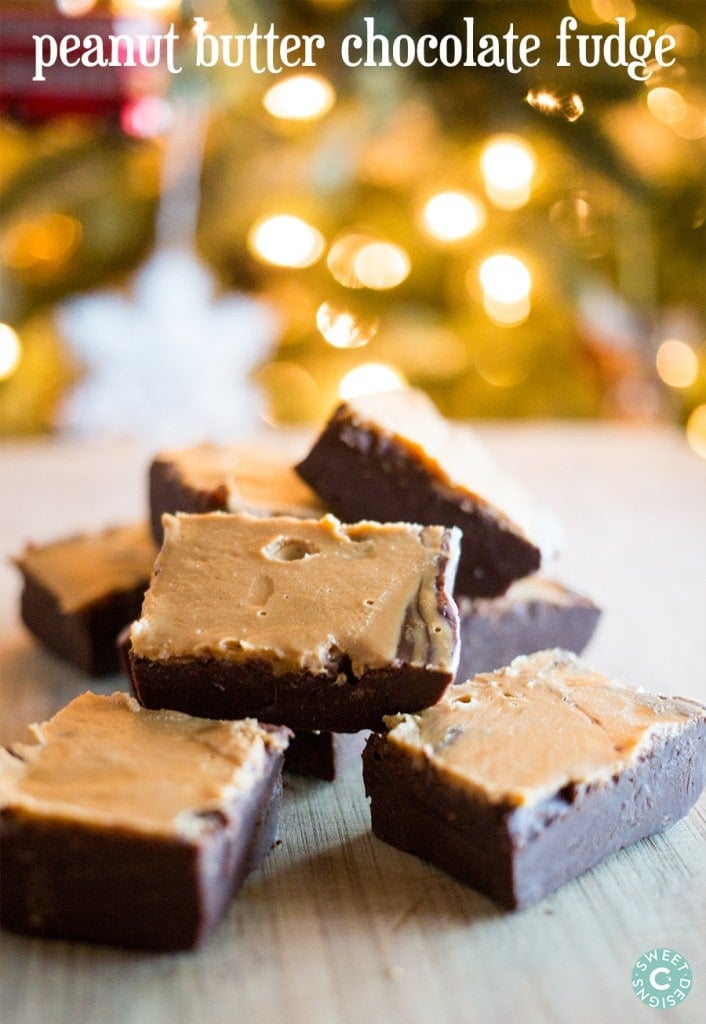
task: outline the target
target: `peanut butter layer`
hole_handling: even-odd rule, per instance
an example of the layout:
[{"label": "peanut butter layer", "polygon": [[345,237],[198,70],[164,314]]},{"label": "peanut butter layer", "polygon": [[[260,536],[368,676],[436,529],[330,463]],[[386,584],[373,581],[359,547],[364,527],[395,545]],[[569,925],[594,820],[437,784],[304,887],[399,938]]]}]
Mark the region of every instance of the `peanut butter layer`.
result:
[{"label": "peanut butter layer", "polygon": [[245,445],[215,446],[206,444],[191,448],[162,452],[158,457],[159,462],[173,465],[183,484],[193,490],[214,491],[223,487],[225,493],[224,510],[235,512],[245,511],[260,515],[286,514],[305,517],[320,516],[325,510],[312,491],[296,474],[285,445],[284,450],[274,450],[268,446],[259,448]]},{"label": "peanut butter layer", "polygon": [[97,533],[81,535],[44,545],[29,545],[15,563],[25,576],[30,576],[55,596],[62,611],[68,613],[75,612],[108,595],[120,591],[127,591],[146,583],[151,574],[156,552],[147,524],[133,524],[109,529]]},{"label": "peanut butter layer", "polygon": [[447,566],[457,562],[460,536],[458,529],[364,522],[346,526],[330,515],[319,520],[213,513],[202,515],[164,515],[165,540],[139,621],[133,624],[130,638],[134,656],[159,661],[182,658],[213,658],[241,662],[262,658],[273,666],[273,671],[323,673],[342,655],[349,656],[354,674],[399,663],[454,672],[457,658],[457,623],[448,610],[448,596],[440,585],[448,578]]},{"label": "peanut butter layer", "polygon": [[544,549],[554,544],[554,538],[548,537],[553,528],[545,516],[536,509],[522,488],[500,470],[479,438],[468,426],[447,421],[424,392],[414,389],[378,394],[348,400],[344,407],[344,414],[355,424],[365,426],[394,440],[408,450],[440,484],[468,499],[475,507],[486,510],[503,525]]},{"label": "peanut butter layer", "polygon": [[255,720],[228,722],[196,718],[174,711],[146,710],[124,692],[101,697],[87,692],[70,703],[47,723],[31,726],[37,744],[17,744],[8,750],[0,749],[0,805],[25,814],[168,836],[195,838],[209,825],[208,815],[222,809],[238,790],[247,790],[252,777],[264,763],[268,750],[283,750],[286,745],[281,733],[265,731]]},{"label": "peanut butter layer", "polygon": [[450,688],[438,704],[415,715],[398,715],[387,718],[389,741],[419,759],[428,759],[441,775],[492,803],[530,805],[570,785],[581,787],[609,780],[637,761],[656,739],[671,735],[700,718],[706,718],[706,707],[681,698],[669,699],[624,686],[588,668],[573,655],[561,650],[549,650],[515,659],[506,669],[476,676],[473,680]]}]

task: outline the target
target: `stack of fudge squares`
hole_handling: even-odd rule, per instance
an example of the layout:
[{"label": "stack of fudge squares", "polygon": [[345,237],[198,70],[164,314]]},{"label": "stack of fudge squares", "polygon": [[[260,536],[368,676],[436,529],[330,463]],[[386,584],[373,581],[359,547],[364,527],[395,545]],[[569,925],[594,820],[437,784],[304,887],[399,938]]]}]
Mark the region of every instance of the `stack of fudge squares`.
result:
[{"label": "stack of fudge squares", "polygon": [[[626,687],[595,672],[578,659],[601,615],[594,602],[540,575],[545,519],[495,465],[470,428],[445,421],[425,394],[410,389],[341,403],[305,457],[295,464],[290,451],[206,446],[158,454],[149,468],[150,526],[130,526],[27,550],[16,560],[24,578],[22,613],[25,623],[46,646],[94,675],[115,667],[118,651],[134,693],[79,697],[36,731],[37,745],[13,747],[0,764],[2,872],[16,896],[2,907],[2,923],[26,932],[161,948],[193,947],[215,927],[245,877],[276,839],[282,768],[332,781],[361,757],[374,834],[427,860],[511,908],[530,905],[634,840],[664,830],[688,812],[705,785],[706,709],[689,700],[657,696]],[[123,880],[112,889],[88,867],[99,855]],[[87,772],[100,776],[94,792],[71,796],[77,777]],[[53,896],[38,907],[36,873]],[[178,915],[170,912],[175,883],[185,895]],[[132,903],[100,895],[133,887]],[[48,765],[59,778],[56,793],[46,782]],[[133,763],[141,761],[139,793]]]}]

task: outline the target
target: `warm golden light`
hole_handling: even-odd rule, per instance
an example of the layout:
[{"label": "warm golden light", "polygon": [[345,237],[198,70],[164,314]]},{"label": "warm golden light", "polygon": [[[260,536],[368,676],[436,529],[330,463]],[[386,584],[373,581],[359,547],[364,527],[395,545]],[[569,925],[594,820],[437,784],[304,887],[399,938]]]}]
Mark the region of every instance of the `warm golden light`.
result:
[{"label": "warm golden light", "polygon": [[479,232],[485,224],[486,214],[483,204],[475,197],[466,193],[451,191],[446,191],[431,196],[424,205],[421,216],[423,229],[434,239],[444,242],[454,242],[471,236]]},{"label": "warm golden light", "polygon": [[384,290],[394,288],[407,278],[410,272],[411,266],[408,255],[402,247],[389,242],[373,241],[363,246],[356,254],[353,264],[356,276],[365,287],[377,290]]},{"label": "warm golden light", "polygon": [[650,90],[647,95],[647,104],[650,111],[657,120],[668,125],[674,125],[685,117],[687,109],[687,104],[681,94],[672,88],[660,86]]},{"label": "warm golden light", "polygon": [[479,269],[479,276],[483,291],[483,302],[486,313],[492,321],[503,326],[516,326],[526,320],[530,310],[531,274],[525,264],[518,258],[508,254],[496,254],[484,260]]},{"label": "warm golden light", "polygon": [[346,309],[329,302],[324,302],[318,309],[316,315],[316,323],[319,330],[326,341],[334,347],[342,349],[351,349],[364,346],[373,338],[377,331],[379,324],[379,317],[364,317]]},{"label": "warm golden light", "polygon": [[123,14],[128,14],[137,12],[148,13],[152,13],[162,15],[169,15],[178,13],[180,6],[181,0],[112,0],[112,6],[116,13]]},{"label": "warm golden light", "polygon": [[362,364],[347,373],[342,379],[339,386],[339,396],[344,399],[350,399],[358,396],[398,390],[403,390],[406,385],[402,375],[392,367],[383,363],[372,362]]},{"label": "warm golden light", "polygon": [[269,113],[278,118],[305,121],[316,120],[328,113],[335,101],[336,95],[332,86],[323,76],[312,74],[296,74],[276,83],[264,95],[263,104]]},{"label": "warm golden light", "polygon": [[80,16],[89,12],[96,4],[97,0],[56,0],[57,6],[60,13],[71,17],[76,16]]},{"label": "warm golden light", "polygon": [[498,136],[489,142],[482,153],[481,164],[487,195],[494,204],[503,209],[517,209],[526,204],[530,197],[532,181],[536,170],[536,161],[533,149],[522,139],[512,136]]},{"label": "warm golden light", "polygon": [[698,357],[689,344],[681,340],[669,339],[661,343],[656,354],[655,362],[657,371],[661,379],[668,385],[675,388],[688,388],[696,381],[698,373]]},{"label": "warm golden light", "polygon": [[687,440],[691,448],[700,456],[706,459],[706,403],[696,407],[691,413],[688,419],[686,427],[686,434]]},{"label": "warm golden light", "polygon": [[542,113],[548,115],[560,115],[570,122],[576,121],[584,112],[585,108],[581,96],[577,93],[562,95],[557,94],[546,89],[529,90],[525,98],[528,104]]},{"label": "warm golden light", "polygon": [[334,279],[347,288],[360,288],[364,287],[355,270],[355,258],[364,247],[377,239],[370,235],[360,232],[350,232],[339,237],[332,243],[327,256],[327,265]]},{"label": "warm golden light", "polygon": [[279,214],[260,219],[252,227],[247,241],[251,252],[263,261],[277,266],[299,268],[310,266],[318,260],[323,252],[324,246],[323,236],[315,227],[298,217],[286,214]]},{"label": "warm golden light", "polygon": [[1,251],[3,262],[17,270],[36,270],[40,268],[48,269],[63,264],[69,257],[80,241],[82,234],[81,224],[74,218],[60,213],[49,213],[35,219],[17,222],[6,230],[2,242]]},{"label": "warm golden light", "polygon": [[531,287],[531,275],[525,264],[517,257],[507,254],[497,254],[487,258],[481,265],[479,273],[480,280],[484,290],[489,296],[499,302],[510,304],[529,297]]},{"label": "warm golden light", "polygon": [[16,369],[20,361],[21,355],[21,345],[19,337],[16,331],[9,325],[4,323],[0,323],[0,380],[4,380],[10,377]]}]

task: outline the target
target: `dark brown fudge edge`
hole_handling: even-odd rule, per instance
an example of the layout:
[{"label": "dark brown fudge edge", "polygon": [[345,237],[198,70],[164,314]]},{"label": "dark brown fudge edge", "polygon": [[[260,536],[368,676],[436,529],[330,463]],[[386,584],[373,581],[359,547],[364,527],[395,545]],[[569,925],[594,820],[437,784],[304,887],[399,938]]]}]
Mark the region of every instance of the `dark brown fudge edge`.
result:
[{"label": "dark brown fudge edge", "polygon": [[581,788],[569,787],[537,805],[522,807],[485,802],[458,786],[446,784],[427,761],[420,767],[381,735],[371,735],[363,755],[363,774],[366,792],[370,799],[373,834],[400,850],[415,854],[511,909],[532,905],[567,882],[596,866],[611,854],[641,838],[664,831],[688,813],[705,786],[706,721],[701,718],[675,735],[655,741],[636,763],[605,783]]},{"label": "dark brown fudge edge", "polygon": [[456,680],[462,682],[480,673],[492,671],[509,664],[516,656],[529,654],[539,650],[559,648],[580,654],[591,640],[601,616],[601,609],[589,599],[567,588],[561,587],[566,603],[557,603],[539,598],[535,599],[511,601],[507,599],[471,599],[461,596],[457,596],[460,625],[460,657]]},{"label": "dark brown fudge edge", "polygon": [[204,513],[228,510],[228,490],[224,484],[212,489],[204,489],[194,488],[185,482],[176,464],[164,458],[155,457],[150,465],[148,482],[150,513],[150,523],[153,536],[159,546],[163,542],[163,529],[161,518],[164,513],[184,512],[189,513]]},{"label": "dark brown fudge edge", "polygon": [[155,661],[137,656],[129,651],[129,675],[133,692],[140,703],[147,708],[171,708],[199,717],[226,719],[253,717],[263,721],[286,725],[295,730],[353,733],[369,729],[381,729],[383,716],[401,711],[418,711],[436,702],[454,677],[451,673],[404,665],[369,671],[356,678],[347,657],[322,674],[298,673],[275,674],[271,665],[263,660],[254,660],[241,664],[220,659],[190,658]]},{"label": "dark brown fudge edge", "polygon": [[149,582],[149,577],[131,589],[111,592],[80,609],[70,612],[63,611],[56,595],[25,570],[21,569],[24,581],[21,597],[20,610],[22,620],[31,633],[52,653],[73,664],[89,675],[95,677],[115,672],[120,667],[116,639],[123,628],[139,616],[143,597]]},{"label": "dark brown fudge edge", "polygon": [[513,580],[529,575],[540,567],[541,551],[528,540],[505,528],[488,512],[444,486],[403,445],[365,425],[354,422],[344,404],[338,408],[306,457],[294,469],[338,517],[347,521],[370,519],[382,521],[407,521],[430,525],[458,526],[463,532],[460,560],[456,580],[456,592],[472,596],[495,596],[503,593]]},{"label": "dark brown fudge edge", "polygon": [[269,751],[265,768],[248,793],[234,799],[225,813],[218,811],[207,815],[213,826],[197,841],[145,836],[123,830],[105,830],[48,819],[35,819],[7,809],[0,814],[0,883],[4,897],[0,903],[0,924],[7,929],[36,936],[163,951],[194,948],[214,931],[250,871],[258,867],[278,837],[278,820],[282,797],[282,752]]},{"label": "dark brown fudge edge", "polygon": [[361,757],[369,732],[363,731],[356,733],[340,733],[328,731],[315,732],[304,730],[296,730],[285,754],[284,770],[289,772],[304,775],[324,781],[332,782],[339,778],[356,764],[361,764]]}]

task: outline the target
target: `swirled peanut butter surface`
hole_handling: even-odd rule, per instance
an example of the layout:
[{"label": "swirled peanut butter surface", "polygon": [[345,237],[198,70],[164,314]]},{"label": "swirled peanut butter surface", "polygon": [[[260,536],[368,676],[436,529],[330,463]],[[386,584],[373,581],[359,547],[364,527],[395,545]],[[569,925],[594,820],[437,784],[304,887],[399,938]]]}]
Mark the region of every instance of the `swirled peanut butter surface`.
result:
[{"label": "swirled peanut butter surface", "polygon": [[289,514],[299,516],[320,516],[325,510],[313,492],[296,474],[289,459],[286,447],[281,451],[242,445],[234,446],[201,445],[196,447],[160,453],[159,460],[174,465],[184,485],[196,490],[212,491],[221,488],[225,488],[227,510],[233,512],[246,511],[260,515]]},{"label": "swirled peanut butter surface", "polygon": [[47,723],[31,727],[37,741],[33,744],[17,744],[8,750],[0,749],[0,805],[27,814],[190,838],[208,827],[208,814],[222,809],[237,790],[245,790],[264,762],[268,749],[283,749],[286,744],[280,734],[267,732],[256,721],[222,722],[192,717],[178,712],[146,710],[124,692],[105,697],[86,692],[65,707]]},{"label": "swirled peanut butter surface", "polygon": [[519,805],[530,804],[557,792],[566,786],[601,782],[620,772],[646,750],[655,737],[672,733],[706,714],[706,707],[681,698],[666,698],[623,686],[586,667],[576,656],[558,649],[516,658],[508,667],[449,688],[440,703],[418,714],[387,717],[388,740],[421,760],[428,760],[451,781],[467,788],[488,801]]},{"label": "swirled peanut butter surface", "polygon": [[466,497],[471,504],[486,511],[503,524],[541,546],[552,546],[554,538],[545,541],[543,535],[550,531],[544,515],[535,508],[523,489],[500,470],[479,438],[467,425],[452,423],[441,416],[434,404],[425,393],[415,389],[359,397],[346,401],[340,415],[393,439],[414,456],[433,478],[460,497]]},{"label": "swirled peanut butter surface", "polygon": [[239,662],[261,658],[272,664],[274,672],[294,671],[325,672],[334,657],[349,656],[354,674],[400,662],[453,672],[457,658],[457,610],[444,588],[452,586],[460,535],[458,530],[403,524],[360,523],[346,526],[330,515],[319,520],[213,513],[204,515],[164,515],[165,540],[139,621],[132,625],[131,640],[134,655],[155,660],[190,657],[209,657]]},{"label": "swirled peanut butter surface", "polygon": [[135,588],[149,580],[157,550],[145,523],[107,529],[98,533],[81,535],[41,546],[29,546],[16,561],[19,568],[56,596],[62,610],[68,613],[78,610],[111,593]]}]

